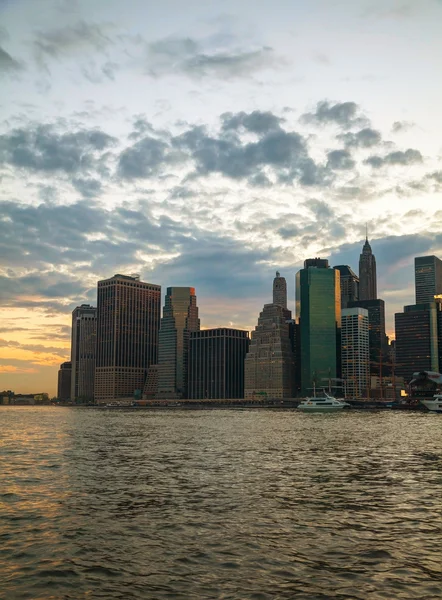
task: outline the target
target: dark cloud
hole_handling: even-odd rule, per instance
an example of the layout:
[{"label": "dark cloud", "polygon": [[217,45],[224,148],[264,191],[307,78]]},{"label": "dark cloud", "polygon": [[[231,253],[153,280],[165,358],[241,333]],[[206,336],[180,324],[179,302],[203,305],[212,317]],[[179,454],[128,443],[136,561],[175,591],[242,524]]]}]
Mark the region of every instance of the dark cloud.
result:
[{"label": "dark cloud", "polygon": [[19,71],[23,69],[23,65],[18,61],[11,56],[6,50],[0,46],[0,74],[3,72],[15,72]]},{"label": "dark cloud", "polygon": [[281,123],[285,120],[268,111],[264,112],[260,111],[254,111],[250,113],[243,112],[235,113],[225,113],[221,115],[222,127],[224,131],[234,130],[234,131],[243,129],[247,131],[261,135],[281,128]]},{"label": "dark cloud", "polygon": [[[269,175],[273,174],[279,183],[292,184],[295,180],[305,186],[321,184],[330,176],[325,168],[317,165],[310,157],[305,139],[299,133],[282,129],[279,124],[282,120],[273,114],[256,111],[251,113],[226,114],[222,116],[221,129],[218,135],[211,135],[204,126],[190,126],[180,135],[173,137],[161,133],[162,139],[149,135],[137,141],[122,152],[119,159],[118,174],[124,179],[148,178],[154,176],[165,170],[169,171],[171,165],[183,166],[187,164],[195,169],[188,174],[193,178],[217,173],[233,179],[247,179],[252,186],[268,186],[271,182]],[[257,133],[258,141],[244,141],[235,133],[242,130]],[[138,125],[139,131],[151,125],[142,121]]]},{"label": "dark cloud", "polygon": [[74,178],[72,183],[76,190],[80,192],[84,198],[91,198],[95,197],[99,195],[101,191],[101,183],[99,180],[87,178]]},{"label": "dark cloud", "polygon": [[364,163],[369,165],[374,168],[378,169],[386,165],[409,165],[423,162],[423,158],[420,152],[414,149],[408,149],[405,151],[395,151],[390,153],[383,157],[375,155],[371,156],[364,161]]},{"label": "dark cloud", "polygon": [[148,135],[131,146],[125,149],[120,155],[118,167],[118,174],[124,179],[147,178],[158,174],[162,167],[168,164],[178,163],[183,157],[180,153],[176,151],[166,142],[149,136]]},{"label": "dark cloud", "polygon": [[369,128],[365,128],[355,133],[349,132],[344,134],[340,134],[336,136],[338,140],[342,140],[346,147],[366,148],[374,146],[381,142],[381,135],[379,131]]},{"label": "dark cloud", "polygon": [[355,161],[351,158],[351,154],[346,150],[334,150],[327,153],[327,168],[335,170],[349,170],[353,169],[355,165]]},{"label": "dark cloud", "polygon": [[191,77],[199,78],[210,76],[225,78],[247,77],[255,71],[270,67],[277,62],[272,48],[264,47],[254,50],[246,51],[227,49],[221,49],[206,51],[201,43],[190,38],[167,38],[148,44],[147,61],[148,74],[157,77],[170,74],[184,74]]},{"label": "dark cloud", "polygon": [[17,128],[6,134],[0,136],[0,163],[7,163],[16,167],[37,171],[45,171],[49,172],[62,171],[71,174],[97,167],[97,155],[116,143],[115,139],[98,129],[82,130],[61,133],[52,125],[31,125],[27,128]]},{"label": "dark cloud", "polygon": [[331,104],[329,101],[322,101],[317,104],[315,112],[306,113],[301,116],[301,121],[305,123],[311,123],[319,125],[335,124],[345,129],[349,129],[355,126],[362,126],[367,124],[367,119],[360,114],[359,106],[354,102],[348,102]]},{"label": "dark cloud", "polygon": [[279,129],[270,131],[261,136],[257,142],[242,143],[239,139],[222,136],[216,137],[209,135],[204,127],[194,127],[179,136],[174,138],[172,142],[175,146],[187,152],[196,165],[196,175],[207,175],[215,172],[234,179],[253,178],[262,173],[262,169],[269,168],[275,173],[279,181],[283,183],[290,183],[297,179],[303,185],[321,184],[325,175],[309,156],[306,142],[300,134]]}]

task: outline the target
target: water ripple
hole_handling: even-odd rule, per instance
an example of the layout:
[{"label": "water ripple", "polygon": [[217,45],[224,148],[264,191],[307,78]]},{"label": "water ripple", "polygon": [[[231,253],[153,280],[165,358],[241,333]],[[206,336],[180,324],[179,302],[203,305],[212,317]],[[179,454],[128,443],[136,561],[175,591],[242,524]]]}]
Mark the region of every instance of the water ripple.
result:
[{"label": "water ripple", "polygon": [[192,599],[255,600],[328,599],[439,599],[442,595],[442,420],[423,414],[349,412],[341,415],[303,415],[293,411],[142,411],[102,411],[75,409],[2,407],[1,411],[0,464],[0,598],[8,599]]}]

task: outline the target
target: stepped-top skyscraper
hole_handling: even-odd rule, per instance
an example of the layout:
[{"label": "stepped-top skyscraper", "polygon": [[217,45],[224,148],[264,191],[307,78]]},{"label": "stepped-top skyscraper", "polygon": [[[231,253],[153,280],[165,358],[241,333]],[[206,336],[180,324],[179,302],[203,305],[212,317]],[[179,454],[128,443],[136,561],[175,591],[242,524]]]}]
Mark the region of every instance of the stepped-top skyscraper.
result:
[{"label": "stepped-top skyscraper", "polygon": [[277,272],[273,285],[273,303],[265,304],[258,319],[258,323],[251,335],[251,341],[245,362],[245,398],[286,398],[293,397],[294,393],[295,358],[290,337],[290,328],[291,312],[287,308],[287,288],[285,279]]},{"label": "stepped-top skyscraper", "polygon": [[363,247],[362,254],[360,254],[359,267],[359,300],[372,300],[377,299],[377,285],[376,262],[375,256],[374,256],[367,236]]},{"label": "stepped-top skyscraper", "polygon": [[158,381],[158,387],[157,398],[162,399],[187,398],[188,369],[188,359],[190,332],[200,331],[200,322],[198,315],[197,300],[194,287],[168,287],[161,322],[159,338]]}]

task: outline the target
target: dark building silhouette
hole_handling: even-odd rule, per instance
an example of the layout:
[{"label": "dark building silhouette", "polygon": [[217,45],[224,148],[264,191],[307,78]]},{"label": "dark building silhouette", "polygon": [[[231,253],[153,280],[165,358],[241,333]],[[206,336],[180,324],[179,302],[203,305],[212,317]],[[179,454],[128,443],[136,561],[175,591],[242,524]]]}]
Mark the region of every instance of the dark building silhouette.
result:
[{"label": "dark building silhouette", "polygon": [[381,299],[375,299],[371,300],[361,300],[348,303],[348,308],[363,308],[368,311],[369,329],[370,368],[370,373],[379,377],[381,369],[382,362],[382,372],[383,376],[388,375],[390,370],[389,364],[390,362],[388,354],[388,341],[385,328],[385,302]]},{"label": "dark building silhouette", "polygon": [[418,257],[415,258],[415,287],[416,305],[435,301],[433,297],[442,295],[442,261],[434,255],[430,256]]},{"label": "dark building silhouette", "polygon": [[335,379],[339,376],[340,362],[340,337],[341,313],[340,271],[330,268],[326,259],[309,259],[304,262],[304,268],[297,273],[296,280],[296,315],[300,325],[301,369],[301,395],[310,395],[314,386],[319,387],[328,385],[326,381]]},{"label": "dark building silhouette", "polygon": [[245,398],[288,398],[294,396],[295,361],[290,334],[291,311],[287,309],[286,282],[277,271],[273,284],[273,304],[265,304],[259,316],[257,325],[251,336],[251,340],[245,363],[245,387],[244,392]]},{"label": "dark building silhouette", "polygon": [[162,399],[187,398],[188,361],[189,341],[191,332],[199,331],[200,325],[195,288],[191,287],[168,287],[161,322],[159,341],[158,376],[158,389],[157,398]]},{"label": "dark building silhouette", "polygon": [[228,328],[215,328],[190,333],[189,355],[188,362],[188,399],[227,399],[244,398],[244,364],[249,345],[249,335],[247,331]]},{"label": "dark building silhouette", "polygon": [[61,364],[58,373],[58,384],[57,397],[60,399],[65,401],[70,399],[71,387],[71,382],[72,366],[70,361]]},{"label": "dark building silhouette", "polygon": [[372,300],[377,299],[377,284],[376,261],[367,237],[363,247],[362,254],[360,255],[359,266],[359,300]]},{"label": "dark building silhouette", "polygon": [[97,331],[97,350],[94,392],[96,402],[103,403],[115,398],[132,397],[135,391],[143,389],[148,368],[158,360],[158,340],[161,304],[161,286],[140,281],[138,276],[128,276],[117,274],[109,279],[98,282]]},{"label": "dark building silhouette", "polygon": [[340,272],[341,305],[341,309],[347,308],[349,302],[357,301],[359,298],[359,278],[348,265],[338,265],[333,268]]},{"label": "dark building silhouette", "polygon": [[70,396],[72,400],[79,399],[90,401],[94,399],[94,385],[96,353],[97,308],[84,304],[73,310],[72,317],[71,356],[72,369],[71,388]]},{"label": "dark building silhouette", "polygon": [[440,331],[438,331],[438,322],[441,323],[440,312],[442,304],[434,302],[405,306],[404,313],[395,313],[395,323],[396,341],[395,345],[396,363],[396,374],[403,377],[407,381],[411,381],[414,372],[433,371],[438,371],[440,363],[439,347]]}]

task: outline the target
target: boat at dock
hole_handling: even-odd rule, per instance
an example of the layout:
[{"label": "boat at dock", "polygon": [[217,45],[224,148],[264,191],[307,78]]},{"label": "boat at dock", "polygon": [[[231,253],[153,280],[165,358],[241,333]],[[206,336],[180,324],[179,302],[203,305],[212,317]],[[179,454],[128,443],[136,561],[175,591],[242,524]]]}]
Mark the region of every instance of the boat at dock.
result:
[{"label": "boat at dock", "polygon": [[337,399],[329,394],[323,389],[323,396],[317,396],[316,394],[312,397],[308,397],[301,401],[297,408],[299,410],[305,412],[338,412],[345,408],[350,407],[350,404]]},{"label": "boat at dock", "polygon": [[422,399],[421,402],[429,411],[437,413],[442,413],[442,393],[438,393],[434,395],[432,399]]}]

